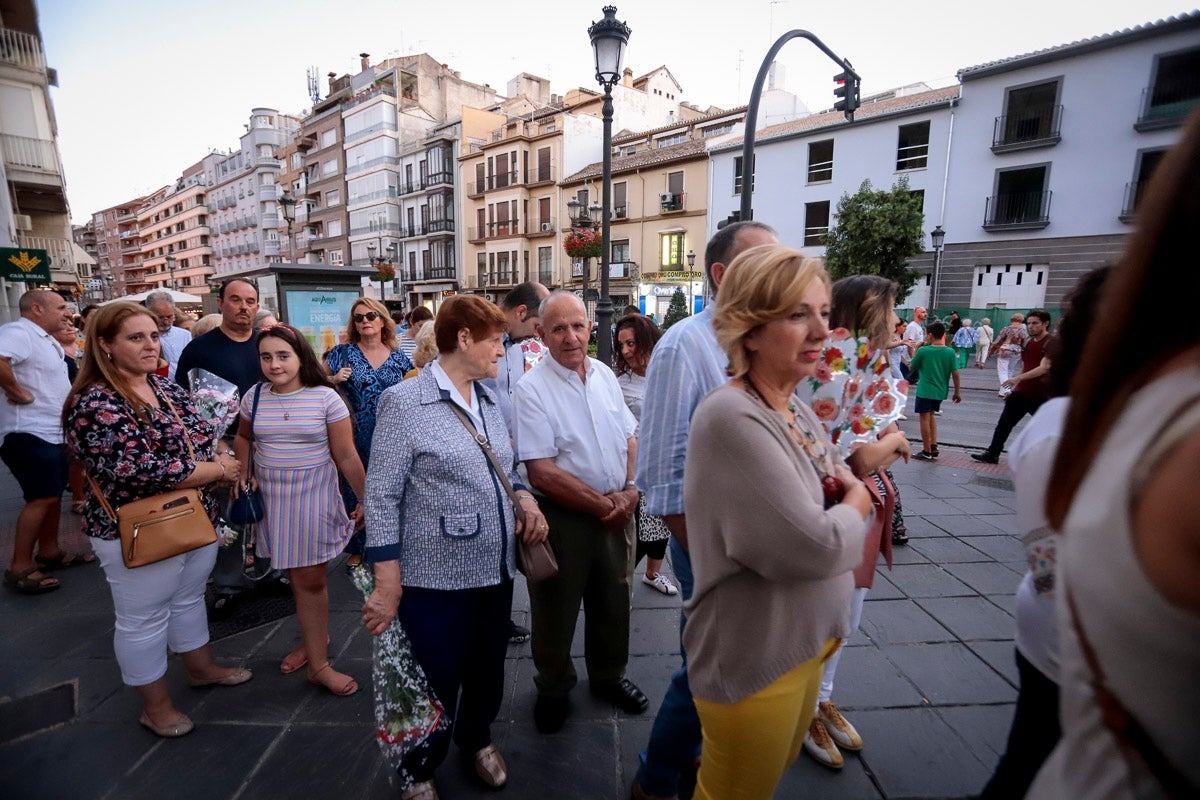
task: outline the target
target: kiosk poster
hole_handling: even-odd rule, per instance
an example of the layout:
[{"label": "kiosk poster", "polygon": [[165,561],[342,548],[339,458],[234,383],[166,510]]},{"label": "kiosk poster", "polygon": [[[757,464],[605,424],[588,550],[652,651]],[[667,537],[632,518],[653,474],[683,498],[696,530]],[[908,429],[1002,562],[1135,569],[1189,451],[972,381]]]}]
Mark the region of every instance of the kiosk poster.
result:
[{"label": "kiosk poster", "polygon": [[285,290],[287,321],[307,338],[319,357],[335,345],[346,341],[346,328],[353,305],[362,295],[357,291],[313,291]]}]

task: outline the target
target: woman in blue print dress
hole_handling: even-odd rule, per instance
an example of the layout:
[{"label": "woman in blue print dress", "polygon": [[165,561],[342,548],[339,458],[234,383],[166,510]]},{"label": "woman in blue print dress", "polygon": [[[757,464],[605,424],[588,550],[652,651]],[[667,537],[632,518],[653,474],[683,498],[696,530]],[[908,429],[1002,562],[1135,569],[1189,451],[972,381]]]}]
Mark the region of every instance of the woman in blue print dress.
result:
[{"label": "woman in blue print dress", "polygon": [[[325,353],[324,359],[333,383],[341,392],[349,407],[353,421],[355,446],[364,467],[368,467],[371,443],[375,427],[378,398],[384,390],[400,382],[413,367],[411,360],[399,349],[396,328],[385,307],[374,298],[359,298],[352,308],[347,330],[348,343],[337,345]],[[353,536],[346,548],[351,566],[360,561],[365,539],[361,531]],[[342,487],[347,509],[353,509],[360,500],[347,485]]]}]

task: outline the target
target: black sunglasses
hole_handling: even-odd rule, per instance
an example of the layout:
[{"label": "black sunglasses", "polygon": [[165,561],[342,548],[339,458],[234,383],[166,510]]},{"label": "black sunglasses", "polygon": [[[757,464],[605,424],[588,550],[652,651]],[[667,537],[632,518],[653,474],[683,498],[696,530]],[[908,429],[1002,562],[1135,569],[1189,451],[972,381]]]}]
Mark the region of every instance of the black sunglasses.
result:
[{"label": "black sunglasses", "polygon": [[360,323],[366,321],[374,321],[380,318],[382,315],[377,312],[372,311],[360,314],[356,313],[351,316],[356,323]]}]

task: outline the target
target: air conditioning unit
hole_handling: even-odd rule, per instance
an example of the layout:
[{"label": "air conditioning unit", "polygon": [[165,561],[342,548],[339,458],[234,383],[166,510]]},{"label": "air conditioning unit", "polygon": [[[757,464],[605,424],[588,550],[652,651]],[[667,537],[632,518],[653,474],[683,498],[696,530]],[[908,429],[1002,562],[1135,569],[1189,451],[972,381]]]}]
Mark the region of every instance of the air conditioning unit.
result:
[{"label": "air conditioning unit", "polygon": [[671,193],[663,193],[660,197],[662,203],[671,203],[674,199],[674,195]]},{"label": "air conditioning unit", "polygon": [[553,223],[549,222],[541,222],[541,231],[545,232],[553,230]]},{"label": "air conditioning unit", "polygon": [[32,220],[30,215],[18,214],[13,215],[14,226],[17,231],[22,231],[27,232],[32,230]]}]

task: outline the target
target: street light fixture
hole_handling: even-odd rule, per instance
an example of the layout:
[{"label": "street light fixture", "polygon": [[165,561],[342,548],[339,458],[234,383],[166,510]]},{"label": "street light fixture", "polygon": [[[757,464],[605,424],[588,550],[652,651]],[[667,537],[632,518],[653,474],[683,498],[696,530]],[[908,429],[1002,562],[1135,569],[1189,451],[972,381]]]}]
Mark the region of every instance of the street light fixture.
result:
[{"label": "street light fixture", "polygon": [[939,224],[930,234],[930,238],[934,251],[934,263],[930,286],[929,310],[932,312],[937,306],[937,292],[939,285],[941,263],[945,236],[945,232]]},{"label": "street light fixture", "polygon": [[[380,301],[385,300],[384,286],[387,279],[385,268],[391,268],[398,249],[397,243],[390,243],[386,248],[387,256],[380,254],[377,258],[376,253],[381,251],[382,237],[378,237],[377,242],[368,243],[367,248],[371,264],[379,273],[380,289]],[[393,279],[395,274],[393,269]]]},{"label": "street light fixture", "polygon": [[281,208],[281,212],[287,223],[287,227],[289,256],[289,262],[295,263],[294,253],[293,226],[295,218],[295,208],[297,201],[295,197],[290,190],[285,189],[279,197],[277,201]]},{"label": "street light fixture", "polygon": [[166,263],[170,276],[170,288],[173,290],[177,289],[175,278],[175,274],[176,256],[169,254],[166,257]]},{"label": "street light fixture", "polygon": [[[601,226],[601,208],[599,204],[593,202],[586,210],[578,198],[573,198],[567,203],[569,219],[573,230],[595,230]],[[588,299],[588,289],[590,281],[590,258],[585,256],[583,260],[581,279],[583,298],[586,307]]]},{"label": "street light fixture", "polygon": [[610,333],[613,310],[609,289],[611,242],[612,181],[611,177],[613,104],[612,87],[621,77],[625,50],[631,30],[625,23],[616,19],[616,6],[603,6],[604,18],[589,27],[588,32],[594,52],[596,79],[604,87],[603,118],[602,223],[601,286],[596,312],[598,331],[598,359],[607,365],[612,363],[612,337]]}]

